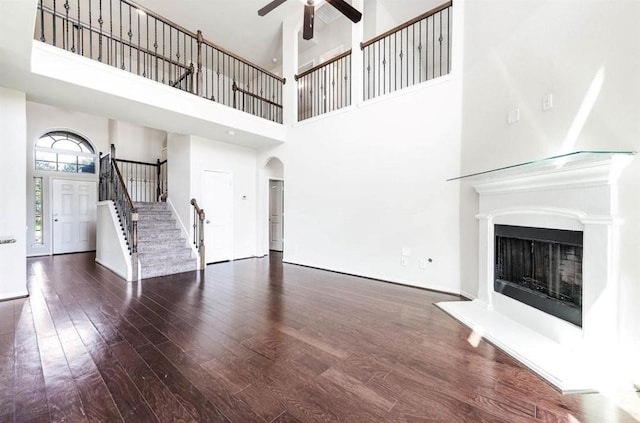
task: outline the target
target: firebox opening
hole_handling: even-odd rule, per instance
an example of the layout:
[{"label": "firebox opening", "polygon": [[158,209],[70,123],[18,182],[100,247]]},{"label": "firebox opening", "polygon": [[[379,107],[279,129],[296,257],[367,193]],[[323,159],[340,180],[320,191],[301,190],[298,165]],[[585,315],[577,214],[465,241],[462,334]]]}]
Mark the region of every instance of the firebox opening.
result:
[{"label": "firebox opening", "polygon": [[495,275],[494,290],[500,293],[576,325],[582,328],[582,273],[583,233],[579,231],[563,230],[505,225],[495,225]]}]

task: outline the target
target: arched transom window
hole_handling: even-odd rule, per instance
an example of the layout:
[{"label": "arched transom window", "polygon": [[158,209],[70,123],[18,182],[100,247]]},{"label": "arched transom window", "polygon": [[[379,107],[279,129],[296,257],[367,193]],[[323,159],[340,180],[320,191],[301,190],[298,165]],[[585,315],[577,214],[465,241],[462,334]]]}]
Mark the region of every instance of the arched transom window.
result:
[{"label": "arched transom window", "polygon": [[78,135],[67,131],[52,131],[41,136],[36,143],[35,148],[35,169],[38,170],[63,172],[72,173],[95,173],[96,153],[89,141]]}]

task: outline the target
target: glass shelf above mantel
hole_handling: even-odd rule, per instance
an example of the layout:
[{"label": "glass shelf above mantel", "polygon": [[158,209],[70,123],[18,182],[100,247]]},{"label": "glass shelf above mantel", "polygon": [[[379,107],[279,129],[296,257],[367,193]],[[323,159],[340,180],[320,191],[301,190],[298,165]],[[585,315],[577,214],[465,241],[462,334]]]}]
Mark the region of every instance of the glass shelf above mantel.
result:
[{"label": "glass shelf above mantel", "polygon": [[574,167],[586,165],[591,162],[600,162],[604,160],[610,160],[618,156],[632,156],[637,153],[634,151],[578,151],[569,153],[531,161],[516,164],[499,168],[484,171],[447,179],[447,181],[452,181],[470,179],[487,176],[506,177],[532,171],[541,171],[545,169],[557,169]]}]

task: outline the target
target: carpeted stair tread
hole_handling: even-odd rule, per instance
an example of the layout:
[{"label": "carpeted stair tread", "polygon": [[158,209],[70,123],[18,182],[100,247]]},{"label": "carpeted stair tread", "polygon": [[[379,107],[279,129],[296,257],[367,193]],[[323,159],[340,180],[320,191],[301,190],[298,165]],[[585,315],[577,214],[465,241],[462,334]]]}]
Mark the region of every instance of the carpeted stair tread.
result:
[{"label": "carpeted stair tread", "polygon": [[138,229],[138,237],[139,241],[162,240],[171,240],[179,238],[181,233],[180,229],[173,228],[171,229],[165,229],[157,230],[150,228],[145,228],[142,230]]},{"label": "carpeted stair tread", "polygon": [[168,219],[166,220],[146,220],[138,221],[138,230],[155,229],[172,229],[176,228],[176,223],[175,219]]},{"label": "carpeted stair tread", "polygon": [[167,275],[192,271],[196,271],[196,258],[191,258],[193,259],[168,262],[162,265],[156,265],[148,267],[141,265],[141,274],[142,278],[148,278]]},{"label": "carpeted stair tread", "polygon": [[153,203],[138,202],[134,204],[138,213],[138,250],[141,267],[141,278],[148,278],[197,270],[197,261],[187,242],[182,236],[181,230],[176,227],[176,219],[166,203],[157,202]]},{"label": "carpeted stair tread", "polygon": [[181,249],[169,249],[148,253],[139,253],[139,257],[140,261],[143,265],[160,264],[168,261],[175,260],[185,260],[193,258],[191,249],[186,247]]}]

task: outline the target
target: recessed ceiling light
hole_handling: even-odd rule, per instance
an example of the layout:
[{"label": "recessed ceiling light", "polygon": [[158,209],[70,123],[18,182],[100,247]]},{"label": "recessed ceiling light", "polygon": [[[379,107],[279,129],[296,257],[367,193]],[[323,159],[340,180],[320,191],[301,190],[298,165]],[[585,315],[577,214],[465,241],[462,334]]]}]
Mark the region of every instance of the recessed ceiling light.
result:
[{"label": "recessed ceiling light", "polygon": [[279,60],[275,57],[274,57],[271,59],[273,63],[277,63],[278,61]]}]

